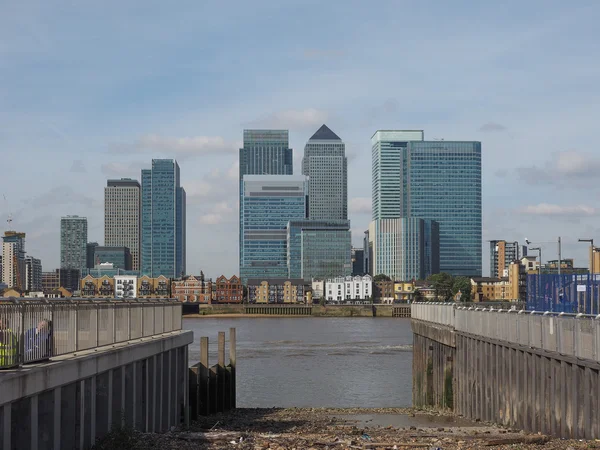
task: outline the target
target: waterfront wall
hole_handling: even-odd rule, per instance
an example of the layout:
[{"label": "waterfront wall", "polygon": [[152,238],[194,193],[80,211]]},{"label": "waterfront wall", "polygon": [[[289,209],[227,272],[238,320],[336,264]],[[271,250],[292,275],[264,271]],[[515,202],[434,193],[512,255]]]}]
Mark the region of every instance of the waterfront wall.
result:
[{"label": "waterfront wall", "polygon": [[175,331],[169,333],[79,352],[16,370],[0,372],[0,449],[87,449],[114,427],[125,425],[149,432],[162,432],[185,421],[188,408],[188,346],[194,339],[191,331]]},{"label": "waterfront wall", "polygon": [[190,303],[183,305],[183,315],[190,315],[242,314],[253,315],[296,316],[335,317],[402,317],[409,318],[411,313],[410,305],[401,304],[391,305],[376,304],[362,305],[321,305],[315,304],[311,305],[295,304],[262,304],[240,305],[202,305]]}]

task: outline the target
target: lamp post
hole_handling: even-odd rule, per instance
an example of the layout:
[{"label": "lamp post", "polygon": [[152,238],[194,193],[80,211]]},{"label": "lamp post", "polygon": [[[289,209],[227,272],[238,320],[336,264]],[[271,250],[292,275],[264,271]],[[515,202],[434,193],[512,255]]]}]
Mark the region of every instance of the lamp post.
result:
[{"label": "lamp post", "polygon": [[[590,266],[591,284],[591,295],[590,308],[593,309],[593,307],[592,303],[594,300],[594,248],[593,239],[581,239],[581,238],[577,240],[580,242],[589,242],[591,247],[591,262]],[[597,306],[596,314],[600,313],[600,302]]]},{"label": "lamp post", "polygon": [[[542,248],[540,247],[531,247],[533,248],[529,248],[529,250],[534,251],[538,251],[539,253],[538,277],[538,298],[541,298],[541,277],[542,257]],[[537,305],[540,306],[542,305]]]}]

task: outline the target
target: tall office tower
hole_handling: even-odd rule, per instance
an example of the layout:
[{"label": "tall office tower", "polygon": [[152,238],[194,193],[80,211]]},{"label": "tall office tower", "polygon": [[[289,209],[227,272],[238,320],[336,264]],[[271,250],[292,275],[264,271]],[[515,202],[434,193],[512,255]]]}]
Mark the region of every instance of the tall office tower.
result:
[{"label": "tall office tower", "polygon": [[369,239],[371,240],[373,273],[387,275],[395,281],[406,281],[426,279],[429,275],[439,272],[439,258],[440,254],[439,235],[439,227],[437,222],[415,218],[397,218],[395,219],[378,219],[371,222],[369,229]]},{"label": "tall office tower", "polygon": [[352,265],[352,276],[365,275],[364,259],[364,248],[355,248],[353,247],[351,251]]},{"label": "tall office tower", "polygon": [[95,248],[99,246],[100,245],[96,242],[90,242],[86,244],[86,268],[90,269],[94,268],[94,267],[96,263],[94,256],[95,252]]},{"label": "tall office tower", "polygon": [[492,240],[490,243],[490,277],[496,277],[501,278],[507,276],[509,267],[510,263],[527,255],[527,246],[520,246],[518,242],[508,242],[504,240]]},{"label": "tall office tower", "polygon": [[372,138],[373,174],[373,220],[380,219],[404,217],[428,219],[439,223],[440,233],[440,271],[454,275],[481,276],[482,259],[481,182],[481,143],[472,141],[423,141],[421,131],[377,131]]},{"label": "tall office tower", "polygon": [[61,268],[66,269],[76,269],[82,271],[87,265],[87,252],[88,230],[87,218],[76,216],[67,216],[61,218]]},{"label": "tall office tower", "polygon": [[171,159],[152,159],[152,169],[142,170],[141,196],[142,200],[141,217],[141,274],[156,277],[162,275],[171,278],[181,277],[186,272],[186,196],[185,191],[180,185],[180,169],[178,163]]},{"label": "tall office tower", "polygon": [[10,231],[6,231],[3,238],[2,251],[2,277],[1,281],[6,284],[9,288],[16,288],[24,290],[26,282],[25,275],[25,233]]},{"label": "tall office tower", "polygon": [[30,256],[25,257],[25,291],[30,292],[38,292],[42,291],[42,267],[41,260]]},{"label": "tall office tower", "polygon": [[239,262],[240,270],[242,265],[244,247],[243,242],[242,204],[244,193],[243,176],[248,175],[293,175],[293,151],[289,145],[289,130],[243,130],[243,148],[239,148]]},{"label": "tall office tower", "polygon": [[287,241],[287,223],[292,220],[304,219],[306,215],[306,177],[295,175],[244,175],[243,180],[244,193],[241,208],[242,238],[241,244],[243,257],[240,263],[240,277],[244,283],[249,279],[287,278],[288,274]]},{"label": "tall office tower", "polygon": [[287,230],[288,265],[288,278],[303,278],[307,283],[315,279],[322,280],[332,278],[350,276],[352,272],[350,222],[346,220],[317,220],[306,219],[302,220],[293,220],[288,223]]},{"label": "tall office tower", "polygon": [[310,138],[305,146],[302,164],[302,173],[309,177],[309,201],[308,218],[312,220],[346,220],[348,216],[347,181],[347,159],[345,155],[345,145],[339,137],[325,125],[322,125],[316,133]]},{"label": "tall office tower", "polygon": [[132,270],[140,270],[140,212],[141,206],[140,185],[138,181],[130,179],[121,179],[119,180],[108,180],[104,192],[104,206],[105,210],[104,223],[104,245],[108,247],[127,247],[131,253],[133,263]]}]

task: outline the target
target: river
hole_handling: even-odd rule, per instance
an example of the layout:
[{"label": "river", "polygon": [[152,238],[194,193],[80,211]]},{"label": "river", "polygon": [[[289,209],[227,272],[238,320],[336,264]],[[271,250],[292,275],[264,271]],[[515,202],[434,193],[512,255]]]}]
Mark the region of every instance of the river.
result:
[{"label": "river", "polygon": [[190,348],[190,364],[199,361],[200,336],[208,336],[210,344],[210,364],[216,364],[217,331],[228,331],[231,326],[237,328],[237,405],[241,407],[404,407],[412,405],[412,334],[409,319],[388,318],[196,318],[184,319],[183,328],[194,331],[194,343]]}]

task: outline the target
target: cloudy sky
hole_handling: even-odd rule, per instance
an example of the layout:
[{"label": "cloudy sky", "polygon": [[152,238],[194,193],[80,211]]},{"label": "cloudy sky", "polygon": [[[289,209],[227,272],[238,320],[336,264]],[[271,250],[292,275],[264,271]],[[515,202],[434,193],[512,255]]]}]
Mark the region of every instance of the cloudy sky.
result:
[{"label": "cloudy sky", "polygon": [[[13,228],[27,233],[27,253],[40,257],[45,271],[59,265],[59,231],[61,215],[74,214],[89,217],[89,239],[103,242],[103,188],[108,177],[138,177],[155,157],[174,157],[180,162],[182,183],[188,194],[188,272],[215,275],[237,273],[237,152],[244,128],[289,128],[298,174],[305,140],[324,122],[346,141],[349,160],[349,203],[355,244],[359,244],[370,218],[371,178],[370,137],[376,129],[425,129],[425,137],[483,141],[484,238],[540,241],[548,257],[555,255],[554,239],[563,236],[563,256],[576,258],[578,266],[588,266],[585,245],[576,243],[578,237],[600,237],[598,120],[600,116],[600,27],[600,4],[595,0],[573,2],[542,0],[493,2],[451,1],[196,1],[105,1],[95,2],[24,0],[16,2],[0,1],[0,145],[2,173],[0,213],[3,225],[9,212],[13,215]],[[488,250],[484,243],[484,274],[488,271]]]}]

